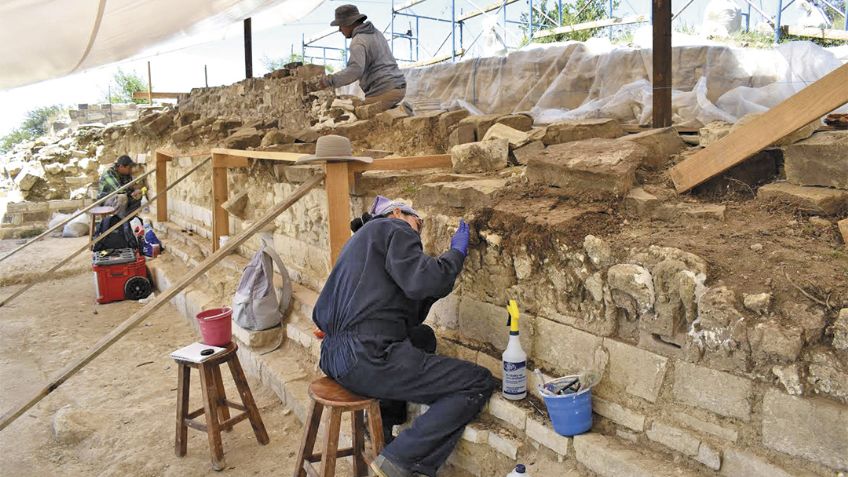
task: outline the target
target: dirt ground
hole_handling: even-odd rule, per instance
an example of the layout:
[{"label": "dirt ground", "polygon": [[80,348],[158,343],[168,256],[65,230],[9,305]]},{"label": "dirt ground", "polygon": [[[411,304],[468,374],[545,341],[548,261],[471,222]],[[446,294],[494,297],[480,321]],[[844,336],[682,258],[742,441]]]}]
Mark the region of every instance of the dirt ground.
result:
[{"label": "dirt ground", "polygon": [[[172,306],[168,304],[0,433],[0,475],[31,476],[53,475],[144,476],[187,476],[216,474],[210,469],[207,437],[201,432],[189,430],[188,456],[177,458],[173,452],[177,370],[168,353],[196,339],[190,327]],[[83,273],[40,284],[3,309],[0,328],[0,408],[4,412],[42,388],[50,377],[75,357],[82,355],[99,338],[142,306],[132,301],[98,306],[98,314],[93,314],[93,286],[89,273]],[[258,446],[249,424],[241,423],[223,437],[228,472],[232,475],[284,474],[291,473],[301,432],[300,423],[269,389],[251,381],[251,386],[271,440],[268,446]],[[200,392],[195,373],[192,384],[191,409],[200,408]],[[43,243],[58,251],[70,243],[68,239],[49,239]],[[48,268],[39,255],[26,251],[18,255]],[[224,370],[229,396],[237,396],[228,371]],[[7,250],[16,244],[11,241],[0,242],[0,250]],[[6,296],[12,289],[0,288],[0,296]]]}]

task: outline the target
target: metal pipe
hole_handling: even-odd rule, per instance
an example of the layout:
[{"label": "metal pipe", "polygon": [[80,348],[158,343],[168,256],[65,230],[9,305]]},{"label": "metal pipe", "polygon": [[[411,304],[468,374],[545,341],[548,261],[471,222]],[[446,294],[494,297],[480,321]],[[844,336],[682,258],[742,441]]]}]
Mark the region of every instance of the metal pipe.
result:
[{"label": "metal pipe", "polygon": [[533,36],[533,0],[528,0],[529,5],[528,20],[528,43],[532,42]]},{"label": "metal pipe", "polygon": [[[614,14],[614,9],[613,0],[609,0],[608,7],[608,18],[612,19]],[[613,34],[613,26],[610,26],[609,29],[608,33],[608,37],[611,41]]]},{"label": "metal pipe", "polygon": [[452,23],[451,20],[435,17],[429,17],[431,16],[413,14],[402,12],[397,12],[396,15],[401,16],[417,18],[428,20],[436,21],[446,23]]},{"label": "metal pipe", "polygon": [[781,34],[781,24],[782,10],[783,0],[778,0],[777,11],[776,19],[774,27],[774,41],[776,44],[780,42]]},{"label": "metal pipe", "polygon": [[456,0],[451,0],[451,26],[452,30],[451,37],[452,48],[451,57],[451,61],[456,62],[456,3],[455,5]]},{"label": "metal pipe", "polygon": [[394,45],[395,27],[394,25],[396,12],[395,9],[395,4],[394,0],[392,0],[391,4],[392,12],[390,24],[391,25],[390,36],[390,49],[393,55],[394,53]]},{"label": "metal pipe", "polygon": [[417,16],[416,19],[416,31],[415,29],[416,35],[416,51],[415,60],[416,62],[420,60],[420,30],[419,26],[420,26],[419,18]]}]

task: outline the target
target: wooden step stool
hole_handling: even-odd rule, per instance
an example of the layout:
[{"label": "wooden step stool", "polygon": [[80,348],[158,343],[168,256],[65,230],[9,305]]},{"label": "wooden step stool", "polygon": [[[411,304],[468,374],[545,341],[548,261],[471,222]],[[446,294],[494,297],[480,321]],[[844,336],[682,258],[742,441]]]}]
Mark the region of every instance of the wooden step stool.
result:
[{"label": "wooden step stool", "polygon": [[[382,423],[378,401],[353,394],[328,377],[323,377],[312,382],[309,387],[311,403],[295,467],[294,477],[330,477],[335,475],[336,459],[340,457],[353,456],[354,477],[363,477],[368,475],[368,464],[382,451],[383,443]],[[352,448],[338,450],[338,445],[342,416],[343,412],[351,412]],[[322,452],[312,454],[322,417],[324,415],[325,438]],[[373,454],[366,451],[364,447],[364,422],[363,413],[368,410],[368,422]],[[320,471],[316,472],[311,463],[321,462]],[[325,406],[329,412],[323,414]]]},{"label": "wooden step stool", "polygon": [[[238,346],[232,341],[223,353],[200,363],[180,360],[175,360],[178,365],[178,379],[175,453],[179,458],[187,453],[187,431],[188,427],[207,433],[210,447],[212,466],[215,470],[223,470],[226,466],[221,437],[221,430],[230,431],[236,423],[249,419],[258,442],[264,446],[270,441],[236,353]],[[201,389],[203,398],[203,407],[189,413],[190,368],[199,368]],[[220,368],[223,363],[228,364],[232,376],[241,398],[242,404],[238,404],[228,400],[226,396]],[[196,423],[193,419],[205,414],[206,424]],[[243,412],[230,418],[229,407]]]}]

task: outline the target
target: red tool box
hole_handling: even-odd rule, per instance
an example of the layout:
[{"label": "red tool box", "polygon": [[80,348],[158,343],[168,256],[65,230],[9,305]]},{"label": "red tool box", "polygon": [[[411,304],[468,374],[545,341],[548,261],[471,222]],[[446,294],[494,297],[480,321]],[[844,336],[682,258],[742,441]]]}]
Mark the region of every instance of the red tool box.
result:
[{"label": "red tool box", "polygon": [[94,253],[93,268],[95,276],[95,286],[97,302],[101,304],[128,299],[137,300],[148,297],[152,290],[152,285],[148,278],[145,257],[132,248],[111,250],[108,254]]}]

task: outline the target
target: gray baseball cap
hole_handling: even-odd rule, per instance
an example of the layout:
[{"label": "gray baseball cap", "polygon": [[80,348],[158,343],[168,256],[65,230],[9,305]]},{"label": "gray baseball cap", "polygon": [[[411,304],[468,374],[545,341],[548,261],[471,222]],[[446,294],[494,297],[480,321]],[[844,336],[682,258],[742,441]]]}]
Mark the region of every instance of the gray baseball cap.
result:
[{"label": "gray baseball cap", "polygon": [[358,21],[367,19],[367,15],[361,14],[355,5],[347,4],[336,8],[335,13],[335,19],[331,22],[330,26],[350,26]]}]

